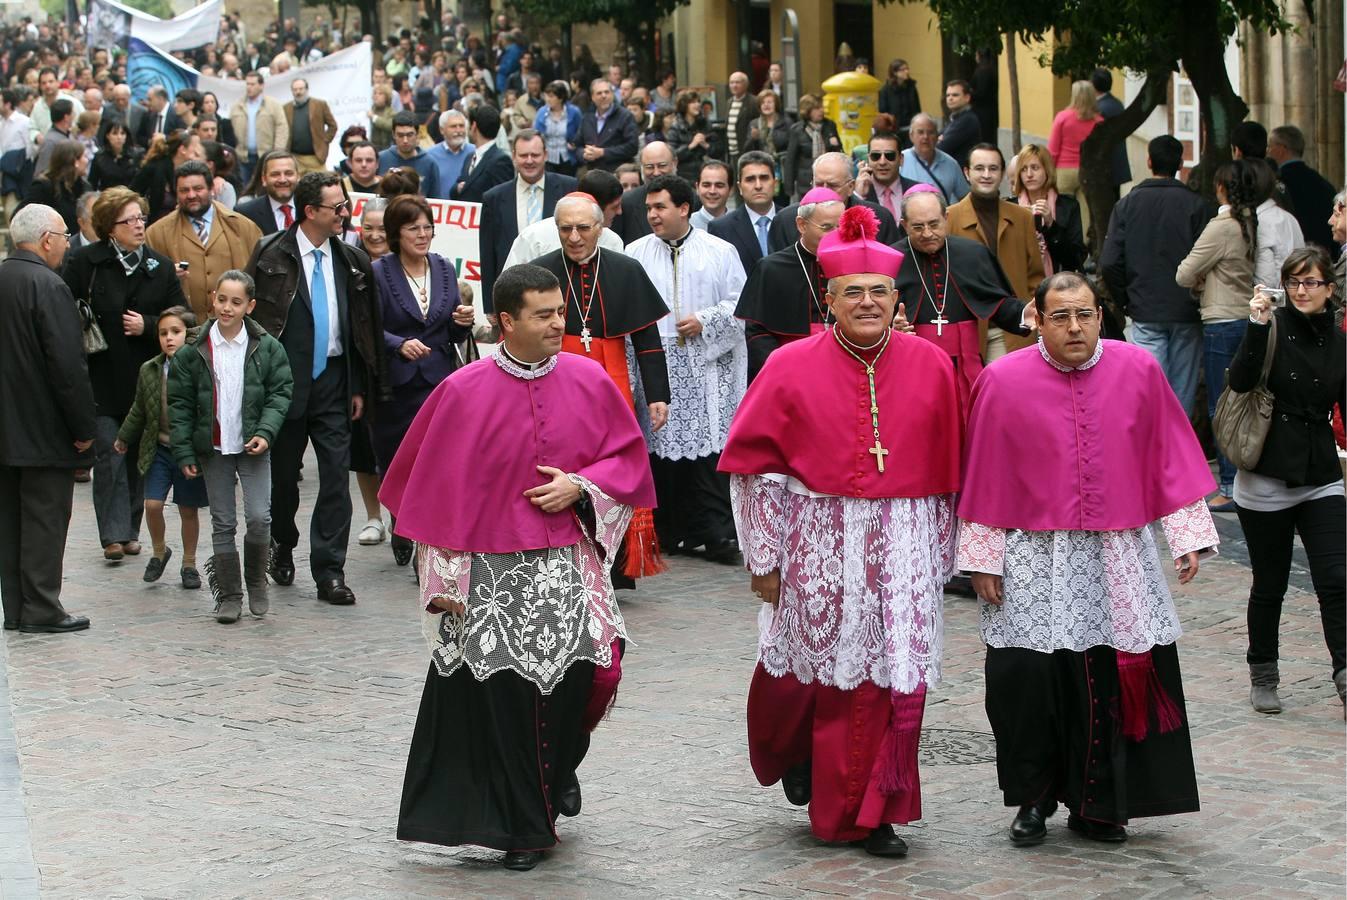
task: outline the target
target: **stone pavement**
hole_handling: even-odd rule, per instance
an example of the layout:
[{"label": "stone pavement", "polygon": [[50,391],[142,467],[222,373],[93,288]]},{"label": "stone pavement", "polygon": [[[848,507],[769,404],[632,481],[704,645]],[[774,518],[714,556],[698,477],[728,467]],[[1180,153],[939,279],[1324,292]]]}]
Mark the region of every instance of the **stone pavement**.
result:
[{"label": "stone pavement", "polygon": [[0,692],[0,898],[41,895],[98,898],[713,897],[1199,896],[1342,897],[1344,893],[1344,722],[1332,685],[1314,598],[1298,590],[1288,597],[1282,637],[1284,715],[1260,717],[1248,708],[1243,617],[1249,572],[1232,556],[1203,564],[1198,583],[1176,594],[1187,633],[1180,643],[1203,807],[1197,815],[1133,821],[1127,844],[1113,848],[1079,840],[1054,817],[1046,845],[1018,851],[1004,837],[1012,813],[1000,805],[982,699],[982,654],[972,602],[948,599],[945,680],[930,696],[922,747],[925,820],[900,829],[913,848],[907,860],[883,861],[814,840],[803,813],[754,781],[746,758],[743,709],[755,648],[755,608],[742,573],[678,558],[672,572],[621,598],[633,639],[617,708],[598,733],[581,773],[585,812],[559,826],[564,843],[530,874],[505,872],[493,852],[400,843],[393,838],[403,766],[426,666],[410,572],[394,567],[388,547],[352,547],[348,576],[360,599],[354,608],[325,607],[305,583],[273,590],[272,615],[223,627],[212,620],[207,592],[184,592],[171,577],[143,586],[139,560],[108,566],[98,553],[88,486],[77,486],[75,521],[67,554],[66,605],[93,618],[93,629],[74,636],[5,635],[11,722]]}]

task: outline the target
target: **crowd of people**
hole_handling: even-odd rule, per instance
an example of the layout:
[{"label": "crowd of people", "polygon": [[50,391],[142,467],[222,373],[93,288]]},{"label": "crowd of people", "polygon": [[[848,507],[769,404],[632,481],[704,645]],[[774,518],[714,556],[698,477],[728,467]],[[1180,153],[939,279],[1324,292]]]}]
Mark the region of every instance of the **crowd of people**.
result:
[{"label": "crowd of people", "polygon": [[[759,661],[749,692],[749,750],[755,775],[808,809],[815,834],[891,858],[908,850],[892,826],[921,816],[916,749],[927,690],[939,683],[944,591],[976,595],[987,654],[987,703],[1014,843],[1037,844],[1060,801],[1071,829],[1103,842],[1125,841],[1128,819],[1198,808],[1176,645],[1181,630],[1152,528],[1160,528],[1182,585],[1219,543],[1212,513],[1237,513],[1252,559],[1247,653],[1254,710],[1279,712],[1277,632],[1297,532],[1309,557],[1336,689],[1344,697],[1344,495],[1333,412],[1344,408],[1344,195],[1306,165],[1300,129],[1240,123],[1210,203],[1182,180],[1183,145],[1167,134],[1148,142],[1148,178],[1133,182],[1124,151],[1109,173],[1120,198],[1095,258],[1079,148],[1099,122],[1122,111],[1106,69],[1076,83],[1047,140],[1005,157],[968,81],[945,84],[943,118],[922,111],[909,64],[891,62],[870,139],[849,153],[817,94],[787,110],[780,66],[758,57],[717,96],[682,90],[671,70],[644,84],[619,62],[602,69],[583,45],[572,64],[499,18],[485,42],[450,14],[443,22],[381,40],[278,21],[259,39],[226,16],[218,42],[188,57],[201,72],[245,82],[232,108],[193,88],[132,100],[124,55],[84,46],[72,23],[21,23],[0,62],[0,188],[13,251],[0,267],[0,580],[6,629],[52,634],[90,627],[59,602],[73,483],[90,478],[102,557],[110,564],[145,555],[144,582],[161,580],[173,559],[165,504],[179,508],[178,581],[190,591],[208,585],[219,623],[269,615],[269,584],[293,585],[306,449],[318,484],[307,537],[309,575],[321,602],[355,604],[345,573],[350,533],[415,568],[432,659],[404,783],[400,838],[501,848],[508,868],[531,869],[582,804],[577,769],[618,685],[627,632],[614,594],[688,556],[748,569],[761,607]],[[339,130],[329,103],[290,71],[361,39],[375,45],[368,123]],[[1213,420],[1223,391],[1268,393],[1259,453],[1207,457],[1193,427],[1202,384]],[[480,203],[480,282],[434,251],[435,199]],[[211,554],[198,566],[199,510],[210,510]],[[288,79],[289,103],[263,93],[275,78]]]}]

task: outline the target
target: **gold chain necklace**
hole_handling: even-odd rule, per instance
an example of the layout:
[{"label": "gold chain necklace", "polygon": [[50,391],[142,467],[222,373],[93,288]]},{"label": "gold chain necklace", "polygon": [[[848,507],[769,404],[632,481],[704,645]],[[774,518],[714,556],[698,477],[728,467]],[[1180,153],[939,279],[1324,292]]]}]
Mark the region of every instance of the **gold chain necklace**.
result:
[{"label": "gold chain necklace", "polygon": [[[879,474],[885,472],[884,458],[891,452],[881,444],[879,426],[879,411],[875,378],[875,367],[890,343],[891,339],[891,331],[886,329],[884,337],[878,343],[879,349],[873,362],[868,363],[857,353],[853,351],[835,325],[831,331],[839,346],[850,356],[865,368],[869,392],[874,446],[868,449],[869,453],[875,456]],[[859,349],[871,349],[876,345]]]}]

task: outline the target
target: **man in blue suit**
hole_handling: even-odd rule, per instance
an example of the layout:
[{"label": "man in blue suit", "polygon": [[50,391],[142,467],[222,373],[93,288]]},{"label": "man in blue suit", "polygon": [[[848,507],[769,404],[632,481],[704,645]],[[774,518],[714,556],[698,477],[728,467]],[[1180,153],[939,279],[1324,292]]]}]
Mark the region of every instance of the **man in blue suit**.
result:
[{"label": "man in blue suit", "polygon": [[708,227],[710,233],[732,244],[738,252],[745,272],[750,274],[757,261],[768,253],[768,232],[777,211],[774,201],[777,186],[773,157],[762,151],[749,151],[740,155],[737,164],[737,183],[741,201],[739,208],[711,222]]},{"label": "man in blue suit", "polygon": [[476,148],[474,154],[465,165],[459,181],[450,195],[450,199],[481,203],[490,189],[511,179],[514,172],[511,158],[495,144],[495,140],[501,126],[500,113],[495,107],[482,103],[473,107],[469,114],[469,136]]}]

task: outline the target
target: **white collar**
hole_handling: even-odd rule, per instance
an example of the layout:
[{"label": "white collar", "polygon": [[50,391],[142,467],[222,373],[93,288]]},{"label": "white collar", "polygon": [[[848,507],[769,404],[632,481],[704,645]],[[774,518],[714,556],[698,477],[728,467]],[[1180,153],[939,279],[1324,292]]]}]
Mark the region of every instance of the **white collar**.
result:
[{"label": "white collar", "polygon": [[747,207],[744,207],[749,215],[751,224],[756,228],[759,220],[766,219],[770,222],[774,221],[776,210],[775,204],[773,203],[768,213],[758,213]]},{"label": "white collar", "polygon": [[301,256],[307,255],[311,253],[316,249],[323,249],[328,242],[324,241],[322,247],[317,246],[310,242],[301,226],[295,229],[297,244]]},{"label": "white collar", "polygon": [[246,345],[248,337],[246,324],[240,327],[239,332],[232,338],[225,337],[220,330],[218,324],[210,329],[210,335],[213,346],[218,347],[229,345],[237,346]]},{"label": "white collar", "polygon": [[491,357],[504,372],[515,377],[526,380],[533,380],[543,377],[552,371],[557,366],[557,355],[551,356],[537,363],[525,363],[510,355],[503,342],[497,345]]},{"label": "white collar", "polygon": [[1098,341],[1096,349],[1089,360],[1077,367],[1071,367],[1063,365],[1051,357],[1041,336],[1039,337],[1037,345],[1043,359],[1058,371],[1066,373],[1088,370],[1096,365],[1102,357],[1105,342],[1102,338]]}]

